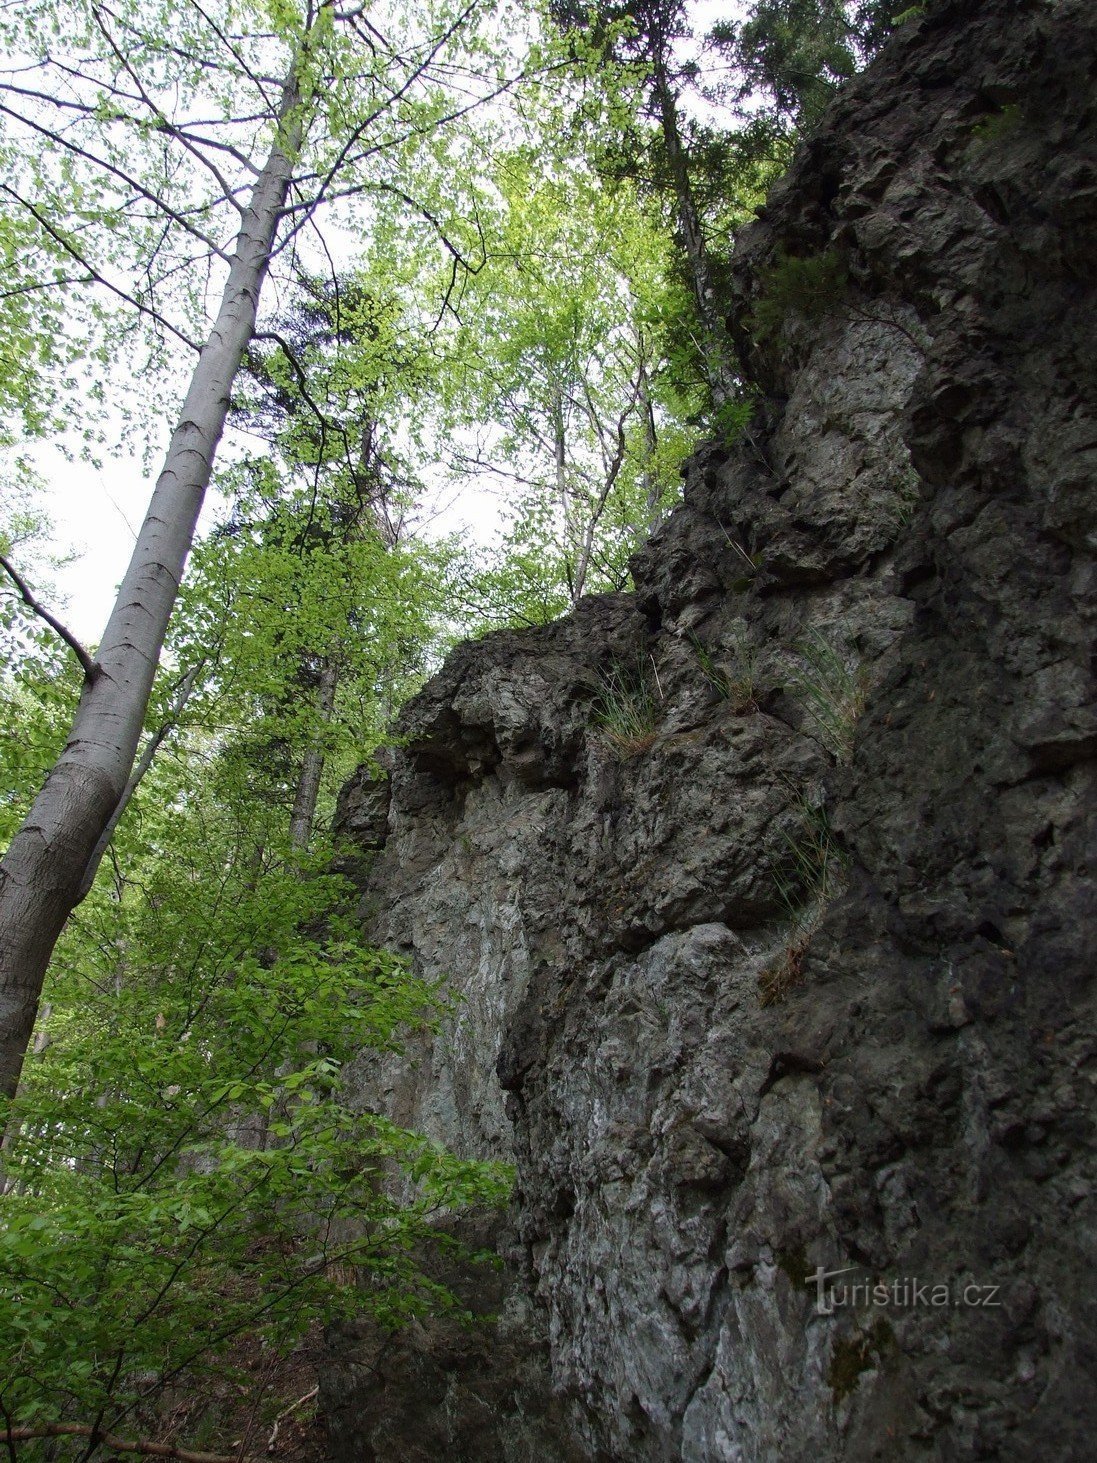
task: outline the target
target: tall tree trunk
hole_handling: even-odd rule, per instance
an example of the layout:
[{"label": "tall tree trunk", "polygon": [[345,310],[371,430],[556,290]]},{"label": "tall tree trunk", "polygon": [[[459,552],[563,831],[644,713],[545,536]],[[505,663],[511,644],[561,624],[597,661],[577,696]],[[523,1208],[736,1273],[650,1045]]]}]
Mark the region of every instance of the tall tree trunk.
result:
[{"label": "tall tree trunk", "polygon": [[662,516],[660,508],[662,489],[656,468],[656,457],[658,445],[655,415],[646,363],[644,357],[644,345],[642,335],[638,332],[639,362],[637,376],[637,397],[643,433],[643,453],[641,467],[641,477],[645,494],[646,519],[641,535],[651,534],[659,523]]},{"label": "tall tree trunk", "polygon": [[44,976],[56,942],[80,896],[84,872],[125,789],[136,752],[162,645],[227,416],[232,385],[255,325],[258,302],[287,195],[294,159],[302,140],[297,85],[293,75],[283,88],[277,136],[244,212],[220,308],[197,364],[126,575],[83,692],[67,744],[0,864],[0,1093],[13,1097],[33,1025]]},{"label": "tall tree trunk", "polygon": [[552,417],[556,495],[560,506],[564,549],[564,571],[570,600],[574,604],[578,596],[575,589],[574,566],[571,555],[570,535],[572,518],[568,492],[567,475],[564,396],[562,387],[554,393]]},{"label": "tall tree trunk", "polygon": [[676,99],[669,78],[663,40],[657,38],[651,49],[652,81],[659,110],[662,134],[672,181],[691,285],[697,307],[702,333],[702,353],[705,371],[714,405],[718,411],[734,398],[734,378],[728,355],[727,333],[716,306],[715,289],[679,127]]},{"label": "tall tree trunk", "polygon": [[299,852],[307,852],[314,823],[325,758],[322,746],[316,743],[333,716],[338,680],[337,661],[333,655],[325,659],[321,672],[318,697],[319,728],[317,741],[305,751],[298,780],[290,824],[290,844],[292,849]]}]

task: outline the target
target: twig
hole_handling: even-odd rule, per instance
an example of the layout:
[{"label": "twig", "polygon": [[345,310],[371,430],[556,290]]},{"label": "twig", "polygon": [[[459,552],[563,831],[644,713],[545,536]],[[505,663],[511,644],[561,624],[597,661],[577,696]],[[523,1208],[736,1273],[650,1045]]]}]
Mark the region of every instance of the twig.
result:
[{"label": "twig", "polygon": [[38,617],[53,629],[72,651],[78,660],[89,684],[99,676],[101,668],[74,634],[44,607],[37,599],[28,585],[5,556],[0,555],[0,565],[13,582],[25,605]]},{"label": "twig", "polygon": [[187,1450],[170,1444],[141,1439],[123,1439],[104,1432],[98,1432],[88,1425],[72,1423],[45,1423],[29,1426],[9,1427],[0,1434],[0,1439],[10,1446],[18,1441],[69,1436],[92,1438],[95,1445],[119,1452],[127,1452],[179,1460],[183,1463],[238,1463],[238,1459],[234,1456]]},{"label": "twig", "polygon": [[273,1452],[276,1439],[278,1434],[280,1422],[291,1413],[306,1403],[314,1399],[318,1394],[319,1388],[317,1384],[308,1392],[285,1408],[276,1416],[267,1445],[267,1453]]}]

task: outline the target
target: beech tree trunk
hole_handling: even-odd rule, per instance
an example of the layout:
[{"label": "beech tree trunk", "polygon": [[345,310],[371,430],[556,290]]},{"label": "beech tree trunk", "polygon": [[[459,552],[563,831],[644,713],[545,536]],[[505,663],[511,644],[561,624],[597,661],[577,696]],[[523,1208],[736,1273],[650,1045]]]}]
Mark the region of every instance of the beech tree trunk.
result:
[{"label": "beech tree trunk", "polygon": [[301,142],[296,83],[291,77],[283,91],[278,134],[245,208],[218,315],[201,353],[126,574],[84,689],[67,744],[0,864],[0,1093],[13,1097],[33,1027],[44,976],[59,934],[81,896],[84,873],[125,790],[135,757],[160,653],[227,415],[232,385],[255,325],[258,302],[287,195],[294,158]]}]

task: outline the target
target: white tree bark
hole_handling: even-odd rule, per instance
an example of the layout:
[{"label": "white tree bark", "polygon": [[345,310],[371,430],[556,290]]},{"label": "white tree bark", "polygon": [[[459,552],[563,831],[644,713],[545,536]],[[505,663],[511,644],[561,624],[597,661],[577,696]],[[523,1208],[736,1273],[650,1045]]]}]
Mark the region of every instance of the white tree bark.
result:
[{"label": "white tree bark", "polygon": [[256,313],[302,135],[296,82],[292,78],[284,87],[277,136],[244,211],[219,311],[196,367],[128,569],[84,689],[69,739],[0,865],[0,1094],[14,1095],[35,1018],[44,975],[56,941],[79,898],[86,867],[125,790],[136,752],[159,657],[228,411],[232,385],[255,327]]}]

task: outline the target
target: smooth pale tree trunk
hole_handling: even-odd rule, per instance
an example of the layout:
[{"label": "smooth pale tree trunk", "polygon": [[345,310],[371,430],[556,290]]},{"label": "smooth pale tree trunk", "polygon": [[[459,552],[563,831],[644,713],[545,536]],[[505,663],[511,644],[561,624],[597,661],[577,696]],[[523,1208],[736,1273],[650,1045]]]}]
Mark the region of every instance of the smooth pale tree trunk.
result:
[{"label": "smooth pale tree trunk", "polygon": [[60,933],[81,896],[84,873],[127,786],[163,642],[228,411],[232,385],[255,327],[257,306],[287,196],[293,163],[301,141],[296,84],[291,78],[283,90],[278,134],[245,208],[219,311],[194,373],[128,569],[82,695],[69,739],[0,865],[0,1093],[13,1097],[34,1022],[45,972]]},{"label": "smooth pale tree trunk", "polygon": [[727,333],[717,308],[715,290],[679,127],[676,100],[669,80],[665,55],[660,43],[652,51],[652,79],[659,108],[661,127],[692,288],[702,329],[702,352],[706,375],[714,404],[718,411],[735,397],[733,374],[728,356]]},{"label": "smooth pale tree trunk", "polygon": [[204,659],[190,669],[184,678],[166,719],[148,740],[124,790],[98,840],[84,871],[78,895],[78,902],[83,899],[93,886],[99,868],[110,844],[115,830],[142,782],[150,770],[161,745],[174,728],[193,691],[196,680],[204,664]]}]

